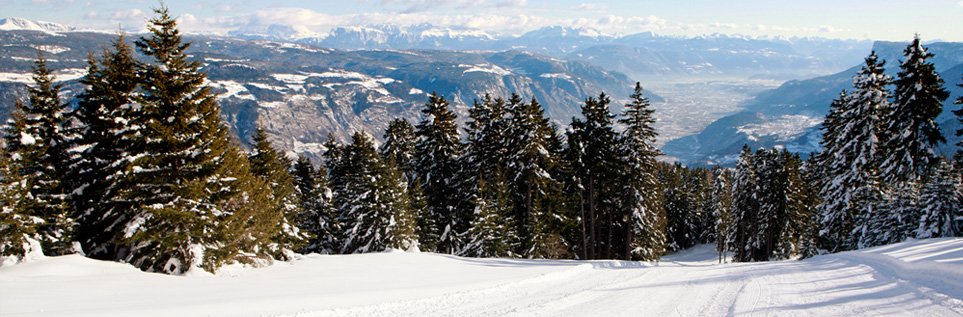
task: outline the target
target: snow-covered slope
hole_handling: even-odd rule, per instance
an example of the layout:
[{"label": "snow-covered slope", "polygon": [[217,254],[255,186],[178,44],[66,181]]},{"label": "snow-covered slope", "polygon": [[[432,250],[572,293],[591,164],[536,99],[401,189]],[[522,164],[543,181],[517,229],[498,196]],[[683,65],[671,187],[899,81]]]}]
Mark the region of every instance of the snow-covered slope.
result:
[{"label": "snow-covered slope", "polygon": [[802,261],[719,264],[712,246],[700,246],[665,258],[659,263],[615,261],[552,261],[463,258],[436,254],[398,252],[360,255],[310,255],[264,268],[227,267],[215,276],[204,274],[177,276],[143,273],[125,264],[95,261],[78,255],[37,259],[0,269],[0,316],[56,315],[180,316],[185,315],[241,316],[277,315],[332,316],[518,315],[523,316],[615,316],[664,315],[705,316],[758,314],[835,316],[880,315],[954,316],[963,314],[963,238],[920,240],[860,251],[821,256]]},{"label": "snow-covered slope", "polygon": [[51,22],[29,20],[20,18],[4,18],[0,20],[0,30],[4,31],[21,30],[42,31],[40,32],[51,33],[74,31],[75,28]]}]

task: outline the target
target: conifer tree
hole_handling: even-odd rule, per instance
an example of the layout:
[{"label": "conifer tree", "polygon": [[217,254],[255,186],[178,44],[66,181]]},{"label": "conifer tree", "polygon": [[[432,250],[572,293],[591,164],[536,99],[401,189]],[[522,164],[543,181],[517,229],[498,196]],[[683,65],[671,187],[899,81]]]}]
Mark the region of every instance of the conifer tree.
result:
[{"label": "conifer tree", "polygon": [[886,184],[894,181],[907,182],[919,181],[939,161],[935,147],[940,143],[945,141],[935,120],[942,111],[942,103],[950,96],[943,86],[943,81],[936,72],[933,64],[926,60],[933,57],[922,45],[918,34],[904,52],[905,60],[901,63],[895,90],[892,114],[887,129],[892,136],[886,140],[884,160],[880,167]]},{"label": "conifer tree", "polygon": [[513,257],[517,255],[514,251],[519,247],[518,235],[515,231],[515,226],[513,216],[513,205],[507,181],[497,168],[494,172],[487,173],[487,177],[479,176],[477,190],[473,196],[473,203],[475,207],[475,216],[471,223],[471,227],[465,234],[466,246],[458,254],[463,256],[484,257]]},{"label": "conifer tree", "polygon": [[301,249],[309,238],[306,233],[301,231],[298,221],[299,217],[302,213],[300,198],[290,170],[291,160],[278,151],[268,139],[265,131],[259,125],[252,136],[252,151],[248,157],[252,173],[263,180],[269,187],[269,193],[268,198],[274,206],[268,207],[283,216],[278,224],[281,230],[279,235],[273,238],[281,250],[292,251]]},{"label": "conifer tree", "polygon": [[128,125],[141,127],[128,156],[130,164],[119,186],[124,189],[119,195],[132,206],[120,239],[127,247],[123,260],[148,271],[179,273],[198,267],[212,272],[225,263],[238,262],[258,263],[278,255],[284,249],[274,240],[281,232],[284,215],[271,205],[269,184],[253,175],[247,157],[230,141],[228,128],[222,124],[214,96],[204,84],[205,77],[197,61],[189,61],[185,51],[190,44],[183,43],[174,18],[170,16],[166,7],[155,9],[157,16],[149,21],[149,34],[135,42],[137,49],[151,60],[140,69],[140,91],[138,115]]},{"label": "conifer tree", "polygon": [[723,262],[725,253],[731,250],[730,245],[733,238],[732,234],[734,230],[731,210],[732,202],[732,174],[726,169],[716,167],[713,171],[713,182],[711,190],[711,196],[710,205],[712,209],[712,213],[716,221],[716,231],[718,235],[716,243],[716,249],[719,253],[719,263]]},{"label": "conifer tree", "polygon": [[70,186],[65,182],[64,176],[69,167],[70,157],[69,150],[74,139],[71,126],[71,114],[66,104],[61,101],[58,94],[61,88],[48,68],[42,54],[38,53],[38,58],[33,69],[33,85],[27,87],[30,103],[24,104],[18,103],[17,114],[13,116],[13,122],[4,128],[6,152],[12,162],[11,179],[27,186],[29,200],[22,205],[24,216],[32,216],[43,220],[36,228],[44,253],[48,255],[60,255],[74,252],[73,244],[76,225],[75,215],[69,201]]},{"label": "conifer tree", "polygon": [[435,244],[437,252],[446,253],[453,253],[461,248],[460,235],[467,230],[471,220],[471,211],[465,191],[461,186],[458,173],[462,170],[459,161],[463,153],[455,121],[457,117],[445,99],[433,92],[423,110],[424,118],[414,129],[417,140],[415,148],[415,166],[416,182],[420,184],[424,195],[430,219],[436,223],[434,228],[420,228],[425,231],[430,231],[440,240]]},{"label": "conifer tree", "polygon": [[385,164],[378,155],[370,138],[364,133],[358,132],[353,135],[353,143],[345,148],[343,165],[338,168],[344,168],[345,184],[344,188],[335,194],[335,204],[344,226],[342,253],[361,253],[385,250],[387,248],[404,249],[404,250],[417,248],[415,222],[410,210],[410,202],[405,181],[400,172],[393,166]]},{"label": "conifer tree", "polygon": [[[823,201],[818,207],[821,214],[822,236],[827,243],[826,247],[833,251],[840,251],[854,248],[863,233],[856,234],[854,229],[876,215],[883,216],[879,211],[881,185],[877,180],[881,172],[877,169],[883,160],[883,144],[891,136],[886,131],[886,120],[890,119],[890,94],[887,86],[892,83],[892,78],[884,74],[884,63],[873,53],[865,59],[865,64],[853,79],[853,92],[841,94],[841,98],[834,102],[830,115],[824,124],[823,149],[818,160],[824,180],[820,192]],[[874,208],[877,212],[869,215]]]},{"label": "conifer tree", "polygon": [[581,108],[584,120],[574,118],[568,132],[568,146],[565,159],[571,169],[576,186],[578,202],[578,216],[582,221],[580,238],[582,247],[579,258],[590,259],[614,258],[613,251],[620,252],[625,249],[615,247],[612,242],[617,237],[621,240],[625,234],[615,234],[618,229],[615,214],[615,202],[618,194],[616,189],[618,177],[617,164],[619,156],[618,145],[618,135],[613,126],[614,115],[610,112],[608,106],[610,99],[603,92],[598,99],[589,97]]},{"label": "conifer tree", "polygon": [[553,221],[563,218],[559,215],[562,208],[554,198],[559,195],[562,186],[551,173],[560,159],[550,150],[553,130],[540,104],[533,98],[530,103],[524,103],[519,96],[513,94],[508,101],[508,112],[510,116],[506,129],[507,134],[506,172],[513,176],[509,181],[513,190],[513,198],[515,202],[514,215],[522,243],[522,255],[528,257],[558,257],[569,249],[558,230],[559,224]]},{"label": "conifer tree", "polygon": [[[505,100],[498,98],[494,98],[486,94],[482,101],[475,101],[473,108],[469,110],[469,120],[466,125],[465,131],[467,135],[465,153],[462,160],[467,174],[474,176],[489,172],[497,168],[503,168],[508,162],[507,158],[509,145],[508,124],[508,110]],[[466,182],[477,182],[477,179],[467,179]],[[520,100],[512,100],[520,104]]]},{"label": "conifer tree", "polygon": [[337,243],[337,238],[339,234],[334,226],[336,216],[332,204],[333,194],[328,185],[325,169],[316,169],[308,158],[300,156],[294,167],[293,179],[299,198],[301,213],[299,219],[300,228],[308,233],[310,238],[301,252],[306,253],[315,252],[325,254],[335,253],[340,247]]},{"label": "conifer tree", "polygon": [[[36,251],[32,242],[40,239],[36,234],[38,225],[44,223],[43,219],[32,215],[27,207],[34,201],[30,193],[29,177],[20,173],[22,160],[13,161],[4,149],[0,149],[0,176],[2,180],[0,184],[0,256],[12,256],[22,259],[29,253]],[[12,113],[15,122],[24,122],[20,118],[23,114],[19,112]]]},{"label": "conifer tree", "polygon": [[626,247],[632,248],[625,253],[639,260],[657,260],[663,251],[664,233],[664,211],[659,207],[655,174],[655,158],[662,153],[655,147],[657,133],[653,127],[655,120],[648,99],[644,97],[641,84],[637,83],[630,103],[625,105],[626,109],[618,122],[626,126],[621,137],[622,152],[625,166],[621,202],[623,209],[630,213],[630,230],[625,231],[628,235]]},{"label": "conifer tree", "polygon": [[405,174],[406,178],[409,182],[413,181],[414,156],[415,138],[413,126],[405,118],[398,118],[390,122],[383,136],[385,140],[380,149],[380,155],[387,162],[393,162]]},{"label": "conifer tree", "polygon": [[100,58],[90,57],[87,74],[80,82],[88,87],[78,96],[79,100],[75,115],[81,126],[79,133],[80,137],[75,148],[80,150],[67,175],[71,180],[73,197],[72,202],[79,215],[78,239],[87,256],[102,259],[115,259],[118,246],[115,240],[121,229],[117,224],[126,223],[126,211],[132,207],[119,197],[119,178],[129,166],[128,156],[134,151],[132,142],[141,127],[129,124],[137,115],[135,103],[137,96],[138,79],[137,72],[140,66],[121,34],[112,43],[110,49],[105,49]]},{"label": "conifer tree", "polygon": [[959,168],[955,168],[942,159],[938,167],[923,188],[920,199],[922,208],[919,225],[915,232],[915,237],[920,239],[940,237],[956,237],[963,233],[958,225],[963,215],[963,180]]}]

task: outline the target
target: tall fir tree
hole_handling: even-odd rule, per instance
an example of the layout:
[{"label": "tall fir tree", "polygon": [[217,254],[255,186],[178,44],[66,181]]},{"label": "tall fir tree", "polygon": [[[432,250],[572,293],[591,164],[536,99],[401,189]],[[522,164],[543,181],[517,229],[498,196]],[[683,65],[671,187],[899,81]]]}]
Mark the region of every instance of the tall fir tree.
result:
[{"label": "tall fir tree", "polygon": [[384,140],[380,149],[380,155],[386,161],[393,162],[405,174],[406,178],[409,182],[413,181],[414,156],[415,141],[414,128],[405,118],[398,118],[390,122],[383,136]]},{"label": "tall fir tree", "polygon": [[212,272],[225,263],[244,262],[255,264],[270,260],[280,249],[274,238],[280,234],[284,217],[270,202],[270,185],[252,174],[247,158],[230,140],[228,128],[222,124],[214,95],[204,83],[205,75],[199,71],[200,63],[189,60],[185,51],[190,44],[183,43],[174,19],[165,6],[154,10],[157,16],[149,21],[149,33],[135,42],[137,49],[151,60],[138,71],[140,86],[138,115],[127,124],[141,129],[127,156],[130,164],[118,186],[124,189],[119,195],[131,205],[119,240],[128,247],[118,254],[122,260],[148,271],[180,273],[196,267]]},{"label": "tall fir tree", "polygon": [[617,257],[613,252],[622,252],[623,248],[614,245],[614,238],[623,239],[624,234],[615,234],[624,223],[617,222],[615,204],[618,195],[616,182],[618,179],[619,139],[613,125],[614,116],[608,108],[611,99],[603,93],[597,99],[589,97],[581,108],[584,120],[574,118],[567,133],[568,141],[565,161],[569,164],[576,190],[578,216],[582,221],[581,226],[579,259],[599,259]]},{"label": "tall fir tree", "polygon": [[891,95],[887,87],[892,83],[892,78],[884,73],[884,63],[873,53],[865,59],[865,64],[853,79],[853,91],[842,95],[832,106],[831,115],[824,123],[823,149],[818,163],[824,179],[820,191],[823,202],[817,207],[820,211],[822,227],[821,235],[827,243],[826,248],[835,251],[847,250],[856,247],[860,235],[853,230],[865,230],[856,228],[872,217],[869,213],[871,209],[879,209],[877,205],[881,202],[873,192],[881,190],[878,178],[880,174],[878,167],[884,159],[883,146],[890,134],[886,132],[887,120],[891,118],[890,113],[892,107],[889,101]]},{"label": "tall fir tree", "polygon": [[517,223],[516,229],[522,241],[520,254],[526,257],[549,258],[564,256],[569,248],[560,231],[560,224],[555,221],[562,219],[562,207],[555,198],[560,194],[561,185],[552,173],[559,160],[556,153],[550,150],[553,130],[540,104],[534,98],[528,103],[523,102],[520,96],[513,94],[508,101],[508,112],[510,117],[506,128],[507,148],[505,168],[508,174],[513,176],[508,180],[513,191],[514,209],[514,217]]},{"label": "tall fir tree", "polygon": [[943,86],[943,81],[936,72],[933,64],[927,60],[933,57],[921,43],[918,34],[904,52],[905,60],[902,61],[895,85],[893,108],[887,129],[892,136],[886,140],[884,160],[880,167],[885,183],[918,181],[928,173],[938,162],[937,146],[945,140],[935,120],[942,113],[942,103],[950,96]]},{"label": "tall fir tree", "polygon": [[475,216],[471,223],[471,227],[465,234],[466,246],[457,253],[462,256],[485,257],[517,257],[516,251],[519,246],[518,236],[514,222],[513,211],[513,205],[507,179],[502,176],[500,169],[493,170],[478,178],[477,190],[472,197],[475,208]]},{"label": "tall fir tree", "polygon": [[960,223],[963,218],[963,176],[958,167],[954,167],[945,160],[941,160],[937,168],[922,189],[921,198],[921,218],[914,234],[916,238],[956,237],[963,233],[963,228],[960,228]]},{"label": "tall fir tree", "polygon": [[657,260],[663,251],[665,218],[664,213],[658,203],[657,186],[655,177],[656,171],[656,157],[662,153],[654,146],[658,135],[654,127],[655,119],[653,115],[655,111],[650,108],[649,100],[643,96],[643,90],[640,83],[637,83],[629,103],[618,122],[625,126],[621,139],[622,152],[625,168],[623,172],[624,187],[620,201],[623,209],[628,213],[630,229],[626,231],[627,249],[625,254],[640,260]]},{"label": "tall fir tree", "polygon": [[344,227],[341,253],[360,253],[380,251],[390,248],[407,250],[417,248],[417,238],[414,219],[411,214],[409,197],[403,176],[394,166],[385,164],[375,150],[372,139],[362,132],[353,134],[352,143],[344,148],[344,163],[338,167],[344,169],[345,181],[344,187],[335,194],[335,204]]},{"label": "tall fir tree", "polygon": [[424,119],[414,128],[417,141],[415,148],[415,165],[414,170],[416,182],[420,184],[428,210],[428,215],[435,227],[420,229],[433,233],[428,235],[437,237],[438,241],[423,241],[427,245],[434,245],[436,251],[443,253],[454,253],[462,247],[461,234],[467,230],[471,220],[471,211],[465,191],[458,177],[462,169],[459,163],[463,152],[458,133],[458,128],[455,122],[457,116],[443,96],[433,93],[423,109]]},{"label": "tall fir tree", "polygon": [[[0,256],[12,256],[22,260],[28,254],[39,250],[34,249],[39,238],[36,233],[38,225],[43,224],[44,220],[31,214],[31,210],[27,208],[34,200],[29,191],[30,185],[28,176],[21,174],[23,160],[13,160],[7,153],[4,147],[0,153],[0,203]],[[22,122],[22,119],[16,119],[24,114],[16,112],[12,114],[15,122]]]},{"label": "tall fir tree", "polygon": [[11,170],[11,180],[25,184],[31,201],[24,201],[24,216],[32,216],[43,220],[36,228],[44,253],[48,255],[61,255],[74,252],[76,217],[69,200],[70,188],[64,176],[70,165],[71,157],[69,151],[75,138],[71,124],[72,114],[66,103],[62,102],[59,96],[61,88],[48,68],[42,54],[38,52],[38,58],[34,65],[32,78],[34,85],[28,86],[29,104],[18,103],[17,114],[13,116],[13,122],[5,127],[4,132],[6,151],[15,169]]},{"label": "tall fir tree", "polygon": [[80,126],[77,158],[66,175],[72,180],[72,202],[79,215],[78,239],[87,256],[102,259],[115,259],[119,247],[115,240],[122,228],[118,225],[126,223],[127,211],[131,206],[118,196],[121,190],[119,186],[120,177],[129,167],[129,155],[134,151],[132,142],[140,131],[141,126],[127,124],[136,119],[137,111],[136,103],[139,79],[137,72],[140,65],[135,59],[122,33],[112,43],[110,49],[106,48],[99,58],[90,57],[87,74],[80,82],[88,87],[78,96],[79,100],[75,113]]},{"label": "tall fir tree", "polygon": [[298,221],[302,212],[300,198],[290,168],[292,164],[291,160],[273,146],[263,128],[258,126],[252,136],[252,151],[248,157],[252,173],[263,180],[268,185],[269,193],[268,198],[272,204],[269,208],[274,209],[273,213],[280,213],[282,216],[278,225],[281,229],[279,235],[272,239],[279,245],[275,257],[285,257],[287,252],[299,250],[306,245],[306,241],[311,238],[306,232],[301,231],[301,227]]},{"label": "tall fir tree", "polygon": [[326,254],[335,253],[339,248],[337,241],[339,234],[334,226],[336,216],[332,204],[333,194],[329,187],[326,173],[324,169],[316,169],[307,157],[300,156],[294,166],[293,179],[299,198],[301,212],[299,219],[300,228],[309,234],[309,239],[301,252],[306,253],[312,252]]}]

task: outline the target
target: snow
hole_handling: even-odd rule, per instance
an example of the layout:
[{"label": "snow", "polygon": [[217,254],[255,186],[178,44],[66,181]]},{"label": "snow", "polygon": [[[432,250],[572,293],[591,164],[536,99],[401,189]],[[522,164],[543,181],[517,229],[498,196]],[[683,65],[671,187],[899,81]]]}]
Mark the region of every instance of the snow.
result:
[{"label": "snow", "polygon": [[472,316],[622,316],[815,315],[819,316],[886,315],[950,316],[963,315],[963,237],[912,241],[864,250],[821,256],[801,261],[718,264],[718,256],[711,245],[703,245],[668,256],[660,262],[533,260],[465,258],[441,254],[393,252],[353,255],[308,255],[260,268],[227,266],[215,275],[198,273],[176,276],[140,272],[130,265],[93,260],[78,255],[33,258],[23,263],[0,267],[0,316],[62,315],[141,316],[209,315],[214,316],[421,316],[429,315]]},{"label": "snow", "polygon": [[512,74],[512,72],[496,65],[491,64],[473,65],[461,64],[457,67],[462,68],[468,68],[462,72],[464,73],[475,72],[479,72],[490,73],[495,75],[504,76],[508,76]]}]

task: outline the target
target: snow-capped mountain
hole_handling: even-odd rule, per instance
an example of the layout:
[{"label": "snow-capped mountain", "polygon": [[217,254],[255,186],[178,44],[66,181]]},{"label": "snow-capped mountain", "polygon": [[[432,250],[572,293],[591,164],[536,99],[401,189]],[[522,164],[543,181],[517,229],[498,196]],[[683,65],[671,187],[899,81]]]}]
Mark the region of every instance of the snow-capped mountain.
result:
[{"label": "snow-capped mountain", "polygon": [[30,20],[19,18],[5,18],[0,20],[0,31],[25,30],[38,31],[50,33],[67,32],[76,30],[75,28],[51,22],[37,21]]}]

